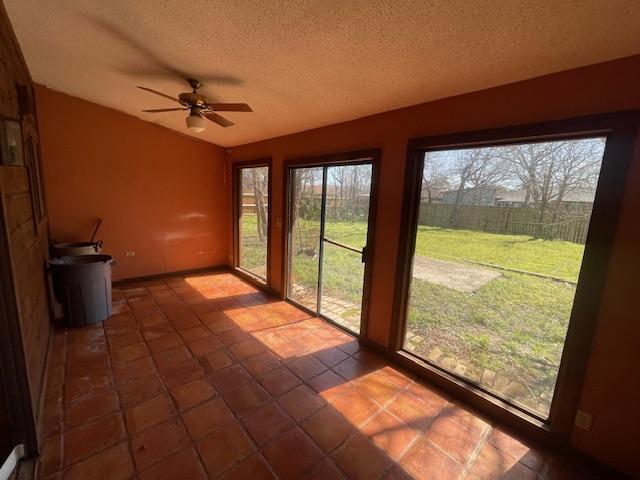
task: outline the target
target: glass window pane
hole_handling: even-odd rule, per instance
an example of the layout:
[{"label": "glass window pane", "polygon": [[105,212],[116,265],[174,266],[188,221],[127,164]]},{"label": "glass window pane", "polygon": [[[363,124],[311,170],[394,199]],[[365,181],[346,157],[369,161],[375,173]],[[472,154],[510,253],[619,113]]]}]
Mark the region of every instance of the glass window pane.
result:
[{"label": "glass window pane", "polygon": [[267,276],[268,236],[268,213],[269,209],[268,186],[269,169],[265,166],[261,167],[250,167],[240,169],[240,193],[239,223],[238,227],[239,235],[239,267],[266,281]]},{"label": "glass window pane", "polygon": [[289,212],[289,268],[288,297],[313,311],[317,311],[320,225],[322,194],[323,168],[297,168],[291,170],[291,194]]},{"label": "glass window pane", "polygon": [[325,216],[325,238],[360,249],[366,246],[367,240],[372,169],[371,164],[359,165],[332,166],[327,168],[327,190]]},{"label": "glass window pane", "polygon": [[362,254],[348,250],[332,244],[325,242],[323,256],[324,261],[321,304],[321,313],[338,324],[356,333],[360,332],[362,309],[362,301],[364,274],[364,263],[362,263]]},{"label": "glass window pane", "polygon": [[327,168],[327,183],[323,254],[321,313],[342,326],[356,333],[360,332],[364,278],[364,264],[362,260],[362,250],[367,244],[368,223],[372,168],[371,164],[331,166]]},{"label": "glass window pane", "polygon": [[510,402],[543,418],[548,418],[576,289],[605,143],[604,137],[576,140],[533,143],[506,146],[431,152],[425,154],[421,196],[404,348],[443,369],[459,376]]}]

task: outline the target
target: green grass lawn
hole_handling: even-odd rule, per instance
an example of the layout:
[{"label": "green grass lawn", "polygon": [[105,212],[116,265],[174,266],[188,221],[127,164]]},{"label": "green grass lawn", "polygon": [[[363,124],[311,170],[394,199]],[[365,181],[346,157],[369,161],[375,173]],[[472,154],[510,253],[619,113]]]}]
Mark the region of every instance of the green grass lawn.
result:
[{"label": "green grass lawn", "polygon": [[[325,260],[325,267],[323,271],[323,295],[329,296],[357,304],[361,303],[362,288],[364,275],[364,265],[359,254],[341,248],[330,244],[325,244],[324,256]],[[296,255],[290,265],[293,283],[305,289],[305,293],[299,296],[312,296],[316,294],[318,270],[318,257],[309,255],[305,253]],[[298,245],[294,244],[294,249]]]},{"label": "green grass lawn", "polygon": [[584,249],[584,245],[563,241],[537,239],[522,235],[506,235],[464,230],[445,229],[434,227],[419,226],[416,247],[416,255],[449,260],[458,259],[475,261],[559,278],[574,282],[577,282],[582,257]]},{"label": "green grass lawn", "polygon": [[245,215],[241,216],[240,230],[241,236],[241,246],[239,264],[241,267],[261,277],[266,278],[267,260],[267,242],[266,238],[260,241],[257,231],[257,220],[255,215]]},{"label": "green grass lawn", "polygon": [[[501,276],[472,293],[465,293],[418,279],[412,280],[408,324],[408,330],[426,338],[418,353],[424,355],[437,346],[445,356],[460,358],[480,369],[489,369],[524,383],[535,395],[548,394],[553,391],[576,286],[579,270],[585,246],[563,241],[540,240],[529,237],[419,226],[416,244],[416,255],[458,262],[472,261],[564,279],[568,282],[503,270]],[[358,255],[335,247],[325,249],[324,291],[333,296],[355,302],[360,302],[363,269]],[[315,288],[317,280],[317,262],[318,222],[301,220],[294,242],[294,252],[305,251],[294,258],[292,269],[295,283]],[[361,248],[365,243],[366,224],[337,222],[325,226],[326,237]]]}]

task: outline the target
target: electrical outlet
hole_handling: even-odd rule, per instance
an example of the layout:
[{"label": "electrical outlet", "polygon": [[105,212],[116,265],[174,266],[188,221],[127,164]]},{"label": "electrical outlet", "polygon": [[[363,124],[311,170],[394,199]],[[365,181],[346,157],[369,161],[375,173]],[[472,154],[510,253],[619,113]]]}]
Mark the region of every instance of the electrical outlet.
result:
[{"label": "electrical outlet", "polygon": [[574,422],[576,426],[586,431],[590,431],[593,419],[592,415],[584,411],[578,410],[576,414],[575,420]]},{"label": "electrical outlet", "polygon": [[127,250],[125,253],[126,256],[129,257],[134,257],[136,254],[136,252],[132,250]]}]

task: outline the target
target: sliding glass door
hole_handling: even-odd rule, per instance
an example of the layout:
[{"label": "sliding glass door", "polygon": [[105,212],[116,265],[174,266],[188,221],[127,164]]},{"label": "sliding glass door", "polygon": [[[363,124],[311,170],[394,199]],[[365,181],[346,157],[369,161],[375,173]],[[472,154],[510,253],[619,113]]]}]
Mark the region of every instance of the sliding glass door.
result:
[{"label": "sliding glass door", "polygon": [[234,169],[235,225],[236,242],[235,253],[235,266],[242,272],[248,274],[257,280],[266,283],[268,276],[269,207],[269,164],[252,164],[247,166],[239,166]]},{"label": "sliding glass door", "polygon": [[549,418],[581,269],[604,152],[606,138],[590,137],[467,148],[423,150],[416,179],[421,185],[415,190],[416,222],[410,242],[413,248],[402,349],[440,369],[472,384],[545,422]]},{"label": "sliding glass door", "polygon": [[367,246],[369,241],[371,197],[374,168],[373,161],[359,159],[352,162],[329,163],[321,165],[289,167],[288,251],[288,298],[341,327],[354,333],[360,333],[362,324],[368,261]]}]

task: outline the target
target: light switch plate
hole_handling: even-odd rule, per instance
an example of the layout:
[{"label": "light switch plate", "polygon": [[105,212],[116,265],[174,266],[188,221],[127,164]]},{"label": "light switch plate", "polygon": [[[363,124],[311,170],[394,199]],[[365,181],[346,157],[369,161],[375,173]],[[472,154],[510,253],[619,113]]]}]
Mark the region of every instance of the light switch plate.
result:
[{"label": "light switch plate", "polygon": [[578,410],[576,414],[575,421],[574,423],[577,427],[587,431],[591,430],[592,421],[593,419],[592,415],[584,411]]}]

